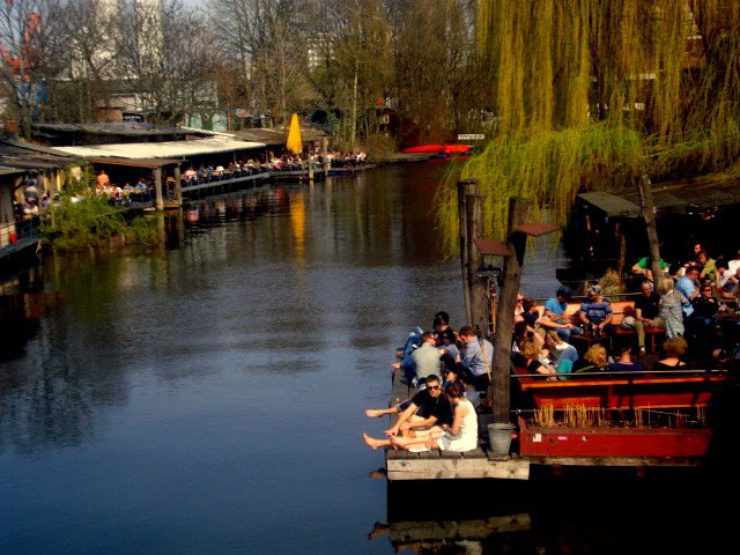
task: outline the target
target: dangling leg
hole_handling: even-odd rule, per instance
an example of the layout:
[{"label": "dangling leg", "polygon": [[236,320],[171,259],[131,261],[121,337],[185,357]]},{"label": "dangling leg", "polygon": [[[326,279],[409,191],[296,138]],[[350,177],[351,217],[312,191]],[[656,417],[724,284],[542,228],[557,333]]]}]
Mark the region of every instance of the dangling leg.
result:
[{"label": "dangling leg", "polygon": [[380,448],[387,447],[391,445],[391,441],[386,439],[386,440],[374,438],[370,437],[367,433],[363,433],[363,438],[368,445],[373,449],[376,450]]}]

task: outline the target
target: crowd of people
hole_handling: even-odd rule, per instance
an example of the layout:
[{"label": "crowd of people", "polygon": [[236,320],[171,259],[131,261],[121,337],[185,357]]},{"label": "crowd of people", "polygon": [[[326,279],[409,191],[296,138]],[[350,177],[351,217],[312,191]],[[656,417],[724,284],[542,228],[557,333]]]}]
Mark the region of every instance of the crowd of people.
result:
[{"label": "crowd of people", "polygon": [[[727,367],[740,352],[740,323],[735,314],[740,285],[740,250],[732,260],[711,258],[701,245],[696,245],[694,257],[676,269],[661,263],[661,275],[653,277],[648,258],[637,262],[633,268],[634,273],[643,277],[629,313],[617,325],[611,301],[596,283],[588,288],[587,296],[574,312],[568,313],[574,293],[569,287],[561,286],[540,312],[534,300],[519,293],[513,326],[511,372],[519,372],[552,381],[602,373],[669,371],[684,368],[712,369]],[[373,449],[385,448],[424,451],[433,448],[458,452],[476,449],[478,442],[478,413],[489,409],[487,392],[492,383],[491,368],[494,347],[488,340],[480,338],[472,326],[464,325],[456,331],[450,327],[448,313],[438,312],[429,330],[414,329],[392,366],[398,377],[418,391],[415,395],[386,409],[370,409],[365,412],[368,417],[395,415],[394,423],[378,438],[363,434],[364,441]],[[658,327],[666,336],[658,352],[646,357],[646,333]],[[570,342],[577,336],[595,339],[582,352]],[[615,334],[617,327],[636,333]]]}]

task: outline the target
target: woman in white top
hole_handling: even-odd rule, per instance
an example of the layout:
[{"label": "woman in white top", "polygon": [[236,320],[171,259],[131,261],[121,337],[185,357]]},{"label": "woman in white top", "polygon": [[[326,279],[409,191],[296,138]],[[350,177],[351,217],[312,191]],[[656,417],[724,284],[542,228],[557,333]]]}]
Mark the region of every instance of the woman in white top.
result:
[{"label": "woman in white top", "polygon": [[437,447],[442,451],[461,452],[470,451],[476,449],[478,445],[478,420],[476,411],[471,402],[465,397],[464,393],[457,384],[451,384],[445,388],[445,394],[453,406],[454,416],[452,426],[442,425],[442,432],[432,434],[427,437],[412,437],[408,438],[396,436],[390,438],[392,446],[413,451],[419,451],[420,446],[428,448]]}]

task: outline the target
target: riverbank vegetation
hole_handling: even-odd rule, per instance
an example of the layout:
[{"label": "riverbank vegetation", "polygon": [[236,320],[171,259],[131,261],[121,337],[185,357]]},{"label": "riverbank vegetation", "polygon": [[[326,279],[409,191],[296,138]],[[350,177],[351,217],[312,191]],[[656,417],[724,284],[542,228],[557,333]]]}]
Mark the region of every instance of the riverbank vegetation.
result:
[{"label": "riverbank vegetation", "polygon": [[108,196],[96,193],[95,176],[89,171],[84,171],[79,179],[70,178],[63,193],[51,203],[41,216],[41,228],[44,244],[60,251],[74,251],[92,248],[101,249],[128,247],[143,248],[157,245],[157,235],[156,220],[110,204]]},{"label": "riverbank vegetation", "polygon": [[92,248],[105,249],[113,247],[144,247],[156,245],[157,239],[156,220],[142,216],[131,217],[125,210],[111,206],[107,201],[107,197],[94,194],[81,198],[64,195],[58,203],[50,205],[49,212],[42,220],[42,231],[44,238],[44,243],[60,251],[72,251]]},{"label": "riverbank vegetation", "polygon": [[[0,2],[0,41],[5,48],[0,67],[9,108],[6,117],[19,120],[21,136],[29,138],[34,121],[74,123],[97,121],[125,96],[155,123],[212,126],[217,115],[226,115],[231,130],[262,120],[285,124],[291,113],[312,114],[332,135],[337,148],[347,151],[361,143],[368,152],[417,144],[455,141],[460,133],[482,134],[486,141],[465,166],[462,178],[480,180],[486,216],[486,235],[499,236],[505,228],[508,200],[514,193],[531,197],[560,223],[578,191],[630,187],[644,173],[654,181],[718,173],[740,174],[740,0],[706,2],[679,0],[555,0],[544,2],[503,0],[213,0],[196,7],[174,0],[151,3],[121,0],[114,11],[104,0]],[[449,183],[436,198],[443,234],[451,251],[458,247],[454,183]]]},{"label": "riverbank vegetation", "polygon": [[[740,2],[627,1],[623,2],[558,1],[530,4],[529,10],[512,0],[485,0],[478,15],[478,54],[492,76],[488,97],[497,115],[497,132],[479,155],[473,156],[463,168],[462,179],[478,179],[484,200],[485,236],[502,237],[506,228],[509,199],[516,194],[535,200],[535,210],[547,208],[556,223],[565,223],[567,211],[579,191],[631,188],[642,174],[654,181],[688,178],[719,172],[740,177]],[[437,198],[440,224],[450,253],[457,248],[456,182],[450,179]]]}]

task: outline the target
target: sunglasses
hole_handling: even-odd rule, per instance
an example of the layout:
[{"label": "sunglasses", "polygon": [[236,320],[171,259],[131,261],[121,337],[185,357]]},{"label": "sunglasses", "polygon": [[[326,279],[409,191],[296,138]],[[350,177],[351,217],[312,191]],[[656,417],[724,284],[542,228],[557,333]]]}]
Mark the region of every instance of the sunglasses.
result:
[{"label": "sunglasses", "polygon": [[439,390],[440,388],[440,386],[427,386],[427,389],[432,390]]}]

